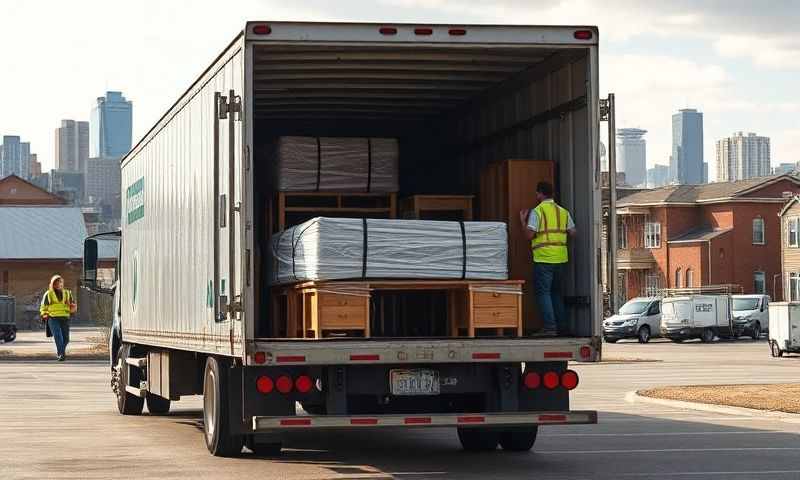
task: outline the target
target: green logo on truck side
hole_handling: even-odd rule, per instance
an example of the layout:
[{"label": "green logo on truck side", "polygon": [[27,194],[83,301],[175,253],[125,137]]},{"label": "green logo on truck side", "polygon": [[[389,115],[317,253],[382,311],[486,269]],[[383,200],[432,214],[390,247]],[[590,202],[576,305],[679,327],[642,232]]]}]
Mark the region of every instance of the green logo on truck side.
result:
[{"label": "green logo on truck side", "polygon": [[142,177],[132,184],[127,189],[127,199],[126,203],[127,209],[127,224],[131,224],[144,217],[144,178]]}]

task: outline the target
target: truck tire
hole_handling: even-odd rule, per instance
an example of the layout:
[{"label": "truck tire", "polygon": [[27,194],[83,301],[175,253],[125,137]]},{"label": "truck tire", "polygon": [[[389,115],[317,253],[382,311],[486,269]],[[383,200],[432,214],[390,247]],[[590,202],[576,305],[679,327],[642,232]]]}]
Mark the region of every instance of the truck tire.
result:
[{"label": "truck tire", "polygon": [[651,335],[650,329],[648,325],[643,325],[639,330],[637,335],[639,343],[644,344],[648,343],[650,341]]},{"label": "truck tire", "polygon": [[779,350],[780,350],[777,344],[774,340],[770,340],[769,342],[770,348],[770,352],[772,357],[775,358],[779,357]]},{"label": "truck tire", "polygon": [[751,335],[752,340],[755,341],[759,340],[761,336],[761,327],[760,323],[757,322],[754,326]]},{"label": "truck tire", "polygon": [[704,328],[701,335],[701,341],[704,343],[712,343],[715,336],[713,329],[709,328]]},{"label": "truck tire", "polygon": [[213,456],[231,457],[240,455],[243,445],[243,436],[232,433],[229,416],[228,379],[228,370],[222,362],[214,357],[208,357],[205,366],[203,386],[203,424],[204,436],[208,450]]},{"label": "truck tire", "polygon": [[6,335],[4,338],[4,342],[7,343],[13,342],[16,338],[17,334],[16,328],[12,328]]},{"label": "truck tire", "polygon": [[500,433],[499,442],[500,446],[505,450],[509,451],[522,452],[531,450],[536,440],[538,432],[538,426],[534,426],[531,428],[506,431]]},{"label": "truck tire", "polygon": [[126,363],[126,359],[130,356],[131,344],[122,344],[117,357],[117,364],[112,370],[112,388],[116,396],[118,411],[124,415],[141,415],[144,405],[144,398],[133,395],[126,391],[125,385],[139,385],[141,378],[141,372],[136,368],[130,368]]},{"label": "truck tire", "polygon": [[148,393],[146,399],[147,408],[150,414],[155,415],[165,415],[169,413],[171,402],[169,399],[159,396],[154,394]]},{"label": "truck tire", "polygon": [[475,452],[484,451],[492,451],[496,450],[499,442],[500,436],[498,432],[493,430],[478,428],[463,428],[459,427],[457,433],[462,446],[465,451]]}]

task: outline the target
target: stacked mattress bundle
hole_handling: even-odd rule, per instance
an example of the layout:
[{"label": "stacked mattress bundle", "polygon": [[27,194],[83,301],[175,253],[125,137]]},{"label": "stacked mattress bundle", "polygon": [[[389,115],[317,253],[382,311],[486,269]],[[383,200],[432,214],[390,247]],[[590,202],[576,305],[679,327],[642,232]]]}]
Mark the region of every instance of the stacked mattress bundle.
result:
[{"label": "stacked mattress bundle", "polygon": [[273,257],[272,284],[345,279],[456,279],[507,280],[507,230],[505,222],[462,222],[336,218],[318,217],[274,235],[272,241]]},{"label": "stacked mattress bundle", "polygon": [[284,192],[300,191],[305,192],[322,191],[335,192],[398,192],[399,149],[397,140],[388,138],[346,138],[286,136],[278,138],[273,147],[273,163],[276,167],[277,189]]}]

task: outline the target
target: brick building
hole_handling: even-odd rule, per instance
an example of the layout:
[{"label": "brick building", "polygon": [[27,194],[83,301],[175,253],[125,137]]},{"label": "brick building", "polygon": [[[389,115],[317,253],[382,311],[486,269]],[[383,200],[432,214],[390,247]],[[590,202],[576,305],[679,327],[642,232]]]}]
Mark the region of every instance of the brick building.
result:
[{"label": "brick building", "polygon": [[780,299],[781,247],[781,231],[779,215],[789,195],[800,193],[800,181],[788,174],[727,183],[672,186],[635,193],[620,200],[617,205],[618,225],[618,246],[617,265],[620,284],[627,298],[658,293],[659,289],[717,284],[739,284],[745,293],[766,293]]}]

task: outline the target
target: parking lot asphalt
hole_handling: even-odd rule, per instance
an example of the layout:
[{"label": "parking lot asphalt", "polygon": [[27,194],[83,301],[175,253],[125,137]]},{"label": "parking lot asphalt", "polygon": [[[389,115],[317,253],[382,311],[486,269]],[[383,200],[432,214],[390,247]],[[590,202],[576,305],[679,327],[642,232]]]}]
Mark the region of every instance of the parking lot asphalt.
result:
[{"label": "parking lot asphalt", "polygon": [[610,479],[614,478],[691,479],[800,479],[800,419],[729,415],[626,402],[627,392],[658,385],[798,382],[800,357],[771,359],[766,342],[739,341],[731,342],[675,344],[659,341],[644,345],[628,342],[604,345],[605,355],[619,362],[575,365],[582,382],[572,396],[572,408],[599,410],[599,425],[542,428],[533,453],[496,452],[473,454],[462,452],[453,430],[397,430],[328,432],[294,432],[286,438],[284,453],[278,458],[258,458],[249,454],[236,459],[213,458],[206,452],[201,432],[201,398],[191,397],[176,403],[169,417],[124,417],[117,414],[109,384],[109,368],[104,362],[0,361],[0,479],[86,478],[284,478],[288,479],[431,478]]}]

